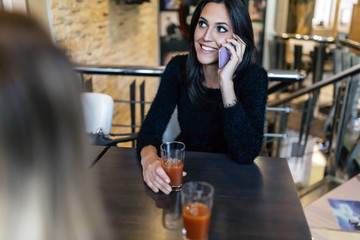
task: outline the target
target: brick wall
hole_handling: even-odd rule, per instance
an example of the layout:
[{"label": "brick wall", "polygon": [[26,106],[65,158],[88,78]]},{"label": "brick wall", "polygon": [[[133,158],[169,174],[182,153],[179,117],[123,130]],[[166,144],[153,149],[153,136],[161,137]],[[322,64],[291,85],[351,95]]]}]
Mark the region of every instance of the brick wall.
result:
[{"label": "brick wall", "polygon": [[[125,0],[120,0],[118,5],[116,0],[51,0],[51,8],[54,34],[57,45],[65,49],[67,54],[74,63],[85,64],[139,65],[157,66],[159,62],[158,25],[158,1],[154,0],[138,5],[125,4]],[[94,92],[100,92],[107,93],[115,99],[129,100],[129,86],[135,77],[124,77],[104,76],[94,75],[92,79]],[[129,104],[115,103],[113,124],[130,124]],[[146,101],[151,101],[155,94],[158,84],[158,79],[148,79],[146,82]],[[129,128],[113,128],[111,132],[129,132]],[[141,84],[144,78],[137,79],[137,85]],[[139,108],[137,105],[137,115],[139,116]],[[136,125],[141,123],[138,117]]]},{"label": "brick wall", "polygon": [[133,4],[125,4],[123,0],[118,4],[113,0],[52,0],[51,5],[55,38],[58,45],[67,49],[68,54],[75,63],[108,64],[153,65],[158,65],[158,1],[153,0],[139,5]]}]

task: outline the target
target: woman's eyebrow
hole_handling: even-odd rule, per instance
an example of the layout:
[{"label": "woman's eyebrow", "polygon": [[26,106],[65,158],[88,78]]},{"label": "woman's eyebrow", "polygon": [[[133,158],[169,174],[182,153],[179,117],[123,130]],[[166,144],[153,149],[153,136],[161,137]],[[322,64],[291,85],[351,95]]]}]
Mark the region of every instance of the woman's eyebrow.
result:
[{"label": "woman's eyebrow", "polygon": [[220,25],[225,25],[229,27],[228,23],[224,22],[218,22],[215,24]]},{"label": "woman's eyebrow", "polygon": [[[226,22],[216,22],[216,25],[225,25],[229,27],[229,24]],[[208,22],[206,18],[202,17],[200,17],[200,19],[206,22]]]},{"label": "woman's eyebrow", "polygon": [[202,20],[207,22],[207,19],[203,18],[205,17],[200,17],[201,20],[202,18]]}]

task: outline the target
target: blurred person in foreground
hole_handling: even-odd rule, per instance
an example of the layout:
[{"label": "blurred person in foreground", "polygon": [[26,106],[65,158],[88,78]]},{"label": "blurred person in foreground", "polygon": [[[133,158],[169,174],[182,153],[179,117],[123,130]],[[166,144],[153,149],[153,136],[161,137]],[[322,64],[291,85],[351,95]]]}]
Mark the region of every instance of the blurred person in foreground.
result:
[{"label": "blurred person in foreground", "polygon": [[99,195],[96,188],[96,183],[89,171],[89,166],[85,155],[87,147],[80,99],[79,82],[74,73],[71,65],[63,53],[55,47],[49,37],[34,20],[20,14],[0,12],[0,240],[18,240],[22,239],[33,240],[57,240],[61,239],[72,240],[100,240],[109,239],[109,235],[105,216]]}]

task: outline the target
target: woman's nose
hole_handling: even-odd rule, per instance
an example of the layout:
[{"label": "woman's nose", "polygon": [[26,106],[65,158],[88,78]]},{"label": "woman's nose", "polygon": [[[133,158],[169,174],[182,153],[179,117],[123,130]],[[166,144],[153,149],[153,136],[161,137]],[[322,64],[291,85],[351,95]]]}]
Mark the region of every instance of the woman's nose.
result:
[{"label": "woman's nose", "polygon": [[203,38],[205,41],[209,41],[213,40],[212,33],[211,29],[209,27],[205,32]]}]

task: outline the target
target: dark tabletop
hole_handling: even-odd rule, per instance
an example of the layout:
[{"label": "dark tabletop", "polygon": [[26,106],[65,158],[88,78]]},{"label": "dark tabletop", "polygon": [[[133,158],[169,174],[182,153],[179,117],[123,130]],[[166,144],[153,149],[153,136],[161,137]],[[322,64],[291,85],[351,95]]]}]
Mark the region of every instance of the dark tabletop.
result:
[{"label": "dark tabletop", "polygon": [[[234,162],[224,154],[193,152],[186,152],[184,169],[187,173],[182,182],[195,181],[205,181],[211,183],[215,189],[215,195],[210,227],[209,240],[265,239],[282,240],[297,239],[302,240],[311,239],[310,232],[285,158],[256,157],[255,164],[247,165],[241,165]],[[136,157],[136,149],[111,147],[91,170],[98,175],[100,187],[109,216],[109,221],[116,239],[123,240],[130,239],[163,240],[182,239],[181,228],[181,221],[180,192],[174,192],[169,195],[154,193],[143,183],[141,166]]]},{"label": "dark tabletop", "polygon": [[110,147],[94,145],[90,145],[87,149],[87,157],[86,155],[88,162],[88,166],[91,167],[96,164],[96,163],[105,153],[109,148]]}]

